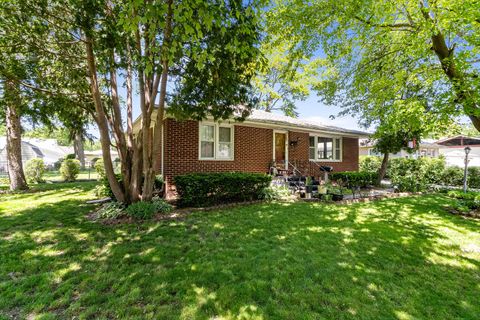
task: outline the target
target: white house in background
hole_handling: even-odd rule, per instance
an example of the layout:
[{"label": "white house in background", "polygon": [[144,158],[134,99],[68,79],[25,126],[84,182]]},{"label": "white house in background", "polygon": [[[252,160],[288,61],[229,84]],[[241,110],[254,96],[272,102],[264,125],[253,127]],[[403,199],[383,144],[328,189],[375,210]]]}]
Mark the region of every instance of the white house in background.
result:
[{"label": "white house in background", "polygon": [[[47,166],[53,166],[59,159],[64,158],[69,154],[73,153],[73,148],[69,147],[59,146],[55,139],[22,138],[22,161],[24,166],[27,161],[34,158],[41,158]],[[7,171],[7,161],[6,138],[5,136],[0,136],[0,175],[4,175]]]},{"label": "white house in background", "polygon": [[[480,137],[471,137],[460,135],[452,137],[444,138],[437,141],[429,139],[422,141],[418,149],[415,153],[411,154],[403,150],[399,153],[390,155],[391,158],[401,157],[408,158],[416,158],[424,156],[431,157],[435,157],[444,156],[447,166],[455,166],[464,167],[465,152],[465,147],[469,146],[471,150],[469,154],[469,166],[480,166]],[[359,154],[362,155],[383,156],[381,154],[377,153],[373,150],[373,141],[366,139],[360,140]]]},{"label": "white house in background", "polygon": [[470,137],[462,135],[458,135],[458,136],[446,138],[437,141],[437,144],[440,145],[440,154],[444,156],[446,160],[447,166],[456,166],[463,167],[464,165],[465,153],[464,149],[468,146],[471,150],[469,154],[469,166],[480,166],[480,137]]},{"label": "white house in background", "polygon": [[[420,144],[418,150],[413,153],[410,153],[404,150],[394,154],[390,154],[390,158],[407,158],[430,157],[434,158],[439,156],[439,151],[441,146],[437,144],[434,140],[430,139],[424,139]],[[359,142],[359,155],[362,156],[383,156],[383,154],[379,153],[374,150],[374,142],[370,139],[361,139]]]},{"label": "white house in background", "polygon": [[28,138],[22,138],[22,141],[26,142],[36,147],[42,152],[43,156],[43,160],[46,166],[53,166],[55,162],[56,162],[60,159],[64,159],[68,154],[73,154],[74,152],[73,147],[62,146],[58,145],[57,140],[55,139],[50,139]]}]

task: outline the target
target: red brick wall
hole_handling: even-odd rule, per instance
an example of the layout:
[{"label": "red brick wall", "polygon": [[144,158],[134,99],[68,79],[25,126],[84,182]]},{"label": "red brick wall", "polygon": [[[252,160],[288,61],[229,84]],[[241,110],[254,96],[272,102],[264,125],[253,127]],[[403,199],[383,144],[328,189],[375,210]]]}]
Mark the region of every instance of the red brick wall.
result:
[{"label": "red brick wall", "polygon": [[183,174],[195,172],[226,172],[239,171],[263,173],[267,173],[272,159],[273,137],[273,129],[258,128],[243,126],[240,124],[234,126],[234,160],[199,160],[199,126],[197,121],[176,121],[172,119],[167,119],[165,128],[164,173],[167,183],[171,183],[173,177]]},{"label": "red brick wall", "polygon": [[[345,171],[358,171],[359,161],[359,155],[358,138],[351,138],[343,137],[343,147],[342,162],[317,162],[319,165],[332,166],[334,171],[338,172]],[[293,164],[295,160],[309,161],[309,133],[305,133],[289,131],[289,141],[294,143],[289,145],[289,159]]]},{"label": "red brick wall", "polygon": [[[172,178],[178,175],[195,172],[225,172],[238,171],[266,173],[273,158],[273,129],[251,127],[240,124],[236,124],[234,128],[234,160],[230,161],[204,160],[199,160],[199,148],[198,144],[199,134],[199,126],[197,121],[178,121],[171,119],[166,119],[164,129],[164,173],[167,183],[171,186]],[[343,138],[343,161],[330,163],[322,162],[318,164],[333,166],[335,171],[353,171],[358,170],[358,138]],[[289,144],[289,160],[302,160],[308,162],[308,141],[309,134],[290,131],[288,136]],[[293,145],[289,143],[293,141],[298,141]]]}]

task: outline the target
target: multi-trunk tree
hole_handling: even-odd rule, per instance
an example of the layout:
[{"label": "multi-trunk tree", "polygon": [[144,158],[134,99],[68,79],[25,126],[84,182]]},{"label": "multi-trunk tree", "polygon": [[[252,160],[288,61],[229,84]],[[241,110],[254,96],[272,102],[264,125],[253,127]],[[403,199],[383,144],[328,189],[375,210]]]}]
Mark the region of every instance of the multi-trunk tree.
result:
[{"label": "multi-trunk tree", "polygon": [[[165,1],[105,1],[73,2],[74,19],[71,23],[78,27],[77,38],[84,46],[91,93],[96,111],[92,114],[99,129],[106,175],[114,195],[118,201],[126,203],[151,199],[158,160],[158,154],[167,100],[169,100],[169,111],[178,117],[200,119],[210,116],[216,119],[224,119],[234,116],[241,118],[245,116],[253,105],[250,82],[256,66],[259,54],[257,46],[259,38],[256,4],[242,1]],[[133,98],[138,98],[141,115],[141,130],[137,136],[133,131]],[[117,181],[112,164],[110,150],[112,143],[116,148],[120,158],[122,181]],[[119,88],[124,83],[126,88],[126,111],[124,116]],[[134,92],[135,86],[138,90],[138,96]],[[126,117],[126,131],[123,123]],[[244,108],[238,110],[240,103]]]}]

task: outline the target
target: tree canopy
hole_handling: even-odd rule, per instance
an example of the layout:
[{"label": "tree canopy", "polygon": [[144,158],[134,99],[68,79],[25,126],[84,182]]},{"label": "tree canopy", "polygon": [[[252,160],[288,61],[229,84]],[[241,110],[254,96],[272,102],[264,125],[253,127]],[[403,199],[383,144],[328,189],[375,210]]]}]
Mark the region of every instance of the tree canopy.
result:
[{"label": "tree canopy", "polygon": [[[455,117],[460,114],[467,115],[478,130],[480,130],[480,80],[479,76],[480,50],[480,33],[479,4],[477,0],[420,1],[406,0],[377,1],[373,0],[355,1],[318,0],[307,2],[279,0],[267,15],[269,31],[278,35],[279,42],[292,38],[298,39],[299,45],[291,51],[301,48],[305,54],[323,56],[328,62],[323,69],[322,81],[316,88],[326,103],[339,105],[344,108],[344,113],[359,113],[362,108],[366,113],[379,114],[389,109],[383,103],[392,99],[405,100],[403,86],[407,83],[410,88],[409,97],[416,97],[426,102],[419,111],[413,104],[408,116],[414,121],[418,114],[426,112],[435,120]],[[440,125],[436,122],[427,120],[426,124]]]}]

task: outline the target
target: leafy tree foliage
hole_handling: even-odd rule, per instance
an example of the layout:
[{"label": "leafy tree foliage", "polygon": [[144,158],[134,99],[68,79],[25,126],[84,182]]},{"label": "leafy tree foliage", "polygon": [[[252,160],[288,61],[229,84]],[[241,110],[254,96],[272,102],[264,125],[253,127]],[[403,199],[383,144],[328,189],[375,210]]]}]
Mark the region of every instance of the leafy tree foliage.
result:
[{"label": "leafy tree foliage", "polygon": [[[21,144],[22,122],[28,121],[35,124],[53,125],[54,121],[59,119],[64,123],[82,123],[84,119],[78,110],[74,111],[71,105],[80,105],[86,108],[91,107],[91,102],[85,94],[89,90],[85,72],[79,72],[78,57],[79,52],[76,43],[70,41],[70,31],[66,30],[64,20],[53,18],[62,16],[62,6],[56,6],[50,1],[21,1],[13,0],[0,2],[0,37],[1,57],[0,74],[1,102],[6,107],[0,109],[0,114],[4,117],[7,129],[7,154],[9,161],[10,189],[22,189],[27,188],[23,172],[21,153]],[[51,23],[55,23],[56,28],[51,28]]]},{"label": "leafy tree foliage", "polygon": [[[463,113],[469,117],[476,128],[480,130],[480,90],[479,66],[480,50],[478,36],[480,21],[478,17],[478,0],[454,1],[419,1],[408,0],[392,1],[319,0],[306,2],[285,1],[280,0],[267,15],[269,30],[284,39],[294,38],[299,40],[299,47],[311,54],[321,48],[329,64],[323,69],[322,82],[317,88],[327,103],[343,106],[345,113],[356,113],[361,109],[369,113],[380,113],[387,109],[382,103],[392,98],[392,92],[397,91],[396,99],[404,100],[402,86],[407,82],[413,89],[410,94],[427,102],[426,109],[435,119],[453,117]],[[438,126],[438,122],[428,121],[426,125]],[[416,113],[408,113],[415,118]]]},{"label": "leafy tree foliage", "polygon": [[261,50],[265,57],[265,63],[254,78],[254,84],[257,92],[258,98],[257,108],[268,112],[276,110],[280,110],[286,115],[295,117],[298,115],[296,111],[296,102],[306,100],[311,93],[311,89],[319,85],[319,76],[323,63],[323,59],[313,57],[304,53],[300,49],[289,53],[289,49],[295,46],[294,42],[284,39],[278,40],[267,37],[262,43]]}]

